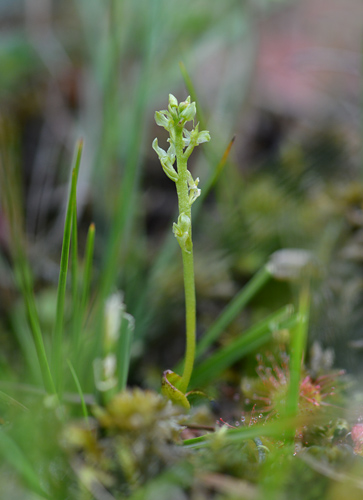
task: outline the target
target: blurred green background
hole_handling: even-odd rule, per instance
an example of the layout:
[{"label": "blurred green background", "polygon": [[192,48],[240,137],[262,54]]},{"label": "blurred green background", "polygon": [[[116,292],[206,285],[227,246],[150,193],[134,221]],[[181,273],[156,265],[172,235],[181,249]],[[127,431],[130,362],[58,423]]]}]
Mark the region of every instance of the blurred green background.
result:
[{"label": "blurred green background", "polygon": [[[184,354],[184,295],[180,251],[171,230],[178,206],[174,183],[165,176],[150,143],[157,136],[163,148],[167,137],[154,121],[154,112],[167,106],[169,92],[181,100],[189,94],[196,100],[201,127],[209,130],[213,141],[200,147],[189,162],[194,178],[199,176],[202,195],[193,206],[193,238],[195,255],[198,335],[200,339],[224,309],[276,250],[297,248],[312,252],[318,271],[313,280],[308,347],[316,340],[335,351],[335,365],[361,377],[363,337],[363,108],[362,59],[363,2],[355,0],[0,0],[0,413],[1,499],[90,498],[90,494],[78,488],[85,464],[94,460],[92,447],[82,433],[84,421],[71,433],[70,420],[82,416],[79,393],[83,392],[89,405],[102,398],[94,381],[93,362],[105,356],[103,314],[108,296],[122,290],[126,310],[135,318],[129,385],[159,390],[162,370],[176,366]],[[328,479],[298,462],[286,469],[279,464],[292,463],[279,443],[274,444],[264,472],[257,476],[257,448],[251,439],[233,449],[220,442],[191,464],[183,462],[179,471],[168,467],[180,458],[171,442],[175,430],[172,410],[166,414],[155,393],[138,392],[131,411],[153,416],[155,422],[145,431],[143,419],[131,438],[128,427],[116,429],[104,447],[105,428],[93,419],[105,454],[117,455],[119,462],[106,460],[88,476],[109,471],[117,478],[113,490],[135,491],[135,498],[172,498],[165,483],[181,494],[195,487],[195,499],[200,493],[199,469],[212,472],[203,479],[207,498],[235,498],[229,479],[241,478],[256,486],[262,479],[262,496],[274,490],[278,499],[285,485],[288,498],[322,498],[323,489],[332,500],[358,491],[343,481],[328,491]],[[62,409],[46,396],[34,342],[34,329],[26,316],[37,318],[48,358],[54,346],[60,261],[72,166],[78,139],[84,140],[77,192],[79,289],[86,282],[86,239],[91,222],[95,224],[96,232],[91,284],[84,304],[78,301],[73,269],[69,274],[61,332],[61,383],[66,395]],[[222,354],[251,328],[287,304],[297,305],[298,285],[284,281],[270,280],[208,350]],[[243,376],[256,374],[255,352],[215,375],[210,365],[208,394],[216,399],[215,414],[233,422],[244,408]],[[140,452],[142,466],[151,470],[140,477],[137,459],[127,480],[120,474],[130,469],[131,449],[150,445],[150,456]],[[332,463],[342,461],[349,470],[353,446],[337,453],[333,437],[326,446],[332,446]],[[150,479],[150,495],[164,487],[163,495],[145,496],[136,489]],[[83,442],[61,446],[64,428]],[[212,473],[225,474],[226,484],[217,493]],[[269,335],[280,329],[278,324],[268,324]],[[124,392],[126,413],[132,396]],[[211,409],[202,423],[214,418]],[[359,417],[351,410],[352,426]],[[73,362],[75,378],[66,360]],[[276,435],[284,435],[283,422]],[[84,463],[78,461],[83,446]],[[316,439],[324,453],[324,441]],[[347,423],[341,434],[346,439]]]},{"label": "blurred green background", "polygon": [[[84,138],[84,149],[78,185],[78,212],[80,251],[82,255],[89,223],[97,225],[92,294],[94,304],[119,288],[124,291],[127,308],[136,318],[134,358],[144,357],[143,370],[153,372],[153,363],[177,362],[183,349],[183,295],[181,270],[176,245],[169,236],[176,209],[174,186],[164,175],[150,144],[156,135],[165,140],[153,121],[154,110],[165,108],[169,92],[181,99],[190,93],[186,75],[191,80],[200,110],[200,118],[213,140],[193,157],[192,169],[199,177],[202,190],[234,135],[235,140],[227,162],[206,199],[195,208],[195,241],[199,331],[200,335],[245,282],[280,248],[303,248],[313,251],[321,264],[322,278],[317,286],[311,336],[337,348],[342,364],[359,365],[362,316],[360,309],[362,282],[362,234],[361,63],[362,5],[360,1],[208,0],[86,0],[1,0],[0,7],[0,104],[1,189],[12,201],[12,216],[32,270],[43,330],[51,332],[70,169],[76,141]],[[13,272],[14,248],[7,211],[0,212],[0,288],[1,336],[5,344],[0,364],[7,373],[9,356],[22,364],[15,352],[25,344],[19,332],[26,329]],[[292,296],[287,285],[273,283],[259,295],[255,308],[242,316],[229,332],[231,336]],[[145,373],[133,373],[136,381],[144,380]],[[165,353],[165,338],[171,343]]]}]

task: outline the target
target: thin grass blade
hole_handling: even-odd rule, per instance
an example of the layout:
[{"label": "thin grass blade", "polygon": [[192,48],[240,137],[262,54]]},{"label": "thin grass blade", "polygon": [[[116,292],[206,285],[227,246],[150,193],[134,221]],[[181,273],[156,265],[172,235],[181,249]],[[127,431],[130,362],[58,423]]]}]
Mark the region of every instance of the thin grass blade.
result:
[{"label": "thin grass blade", "polygon": [[217,319],[204,335],[198,343],[196,353],[196,358],[200,357],[219,337],[231,323],[240,313],[249,302],[269,280],[271,278],[271,274],[265,265],[241,290],[230,302],[225,308]]},{"label": "thin grass blade", "polygon": [[214,187],[222,172],[227,162],[231,150],[235,140],[235,136],[233,136],[226,148],[220,160],[216,165],[208,178],[205,183],[201,195],[202,200],[209,194],[210,190]]},{"label": "thin grass blade", "polygon": [[281,328],[289,328],[296,323],[296,315],[293,314],[293,305],[288,305],[272,314],[264,320],[252,327],[225,347],[220,349],[205,361],[195,368],[192,377],[190,387],[194,388],[213,381],[227,368],[247,354],[253,351],[266,342],[271,338],[274,331]]},{"label": "thin grass blade", "polygon": [[[226,443],[234,443],[241,442],[245,440],[258,438],[262,436],[269,437],[274,437],[278,439],[282,439],[287,436],[285,432],[295,428],[299,425],[306,424],[309,419],[293,418],[286,418],[286,417],[271,422],[258,424],[251,426],[245,426],[234,429],[228,429],[223,437]],[[213,444],[213,438],[216,434],[206,434],[206,435],[184,440],[183,445],[189,448],[202,448]]]},{"label": "thin grass blade", "polygon": [[55,387],[49,365],[40,325],[34,297],[32,276],[27,259],[25,249],[26,248],[25,239],[22,229],[23,228],[22,207],[23,203],[20,188],[21,183],[9,159],[0,157],[0,173],[1,203],[9,224],[11,239],[11,250],[13,255],[15,280],[22,294],[26,309],[29,324],[36,351],[44,385],[48,393],[55,393]]},{"label": "thin grass blade", "polygon": [[118,388],[122,391],[126,389],[127,382],[130,362],[131,346],[134,329],[134,318],[126,313],[123,315],[121,324],[118,351],[118,361],[117,366],[119,367],[118,380],[119,378]]},{"label": "thin grass blade", "polygon": [[71,278],[72,302],[74,310],[74,315],[78,311],[79,301],[78,273],[78,240],[77,217],[77,208],[76,189],[73,193],[74,197],[72,203],[72,220],[71,243]]},{"label": "thin grass blade", "polygon": [[81,304],[82,311],[84,312],[88,303],[90,294],[90,286],[92,277],[93,257],[94,253],[95,233],[95,224],[91,223],[89,227],[86,244],[85,255],[85,263],[83,281],[83,286]]},{"label": "thin grass blade", "polygon": [[40,481],[31,463],[17,444],[4,430],[0,428],[0,454],[5,462],[9,463],[13,467],[32,490],[45,499],[49,499],[49,496],[45,493],[40,484]]},{"label": "thin grass blade", "polygon": [[89,423],[89,416],[86,403],[85,401],[84,394],[81,387],[78,377],[74,368],[70,360],[71,359],[67,359],[67,362],[73,378],[81,401],[81,405],[84,418],[85,418],[86,424],[88,427]]},{"label": "thin grass blade", "polygon": [[191,78],[188,72],[184,63],[180,60],[179,66],[187,91],[188,95],[190,95],[192,101],[196,102],[197,113],[197,117],[200,124],[200,130],[204,130],[207,129],[206,122],[203,115],[202,108],[198,100],[196,91]]},{"label": "thin grass blade", "polygon": [[57,297],[57,302],[55,326],[52,341],[52,359],[53,371],[58,391],[61,386],[61,369],[63,357],[63,335],[64,309],[66,290],[68,267],[72,223],[73,217],[73,204],[75,199],[77,182],[83,147],[83,141],[79,141],[76,148],[75,164],[72,173],[71,187],[68,202],[65,221],[60,267]]},{"label": "thin grass blade", "polygon": [[83,324],[85,320],[86,310],[90,295],[90,288],[92,276],[95,235],[95,226],[93,222],[89,227],[86,244],[85,253],[85,261],[82,280],[78,309],[75,319],[72,343],[72,350],[75,354],[74,359],[78,359],[80,346],[80,340]]}]

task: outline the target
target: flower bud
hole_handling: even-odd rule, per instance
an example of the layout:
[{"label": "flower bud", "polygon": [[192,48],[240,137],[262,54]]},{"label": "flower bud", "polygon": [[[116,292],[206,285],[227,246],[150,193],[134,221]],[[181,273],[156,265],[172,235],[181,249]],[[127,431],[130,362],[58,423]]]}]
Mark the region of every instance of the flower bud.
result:
[{"label": "flower bud", "polygon": [[173,232],[178,241],[180,246],[182,250],[188,252],[186,253],[191,253],[192,249],[191,230],[191,222],[190,217],[183,213],[178,216],[178,223],[173,223]]},{"label": "flower bud", "polygon": [[189,95],[186,100],[181,102],[178,107],[179,114],[180,113],[181,113],[190,105],[191,101],[191,99]]},{"label": "flower bud", "polygon": [[175,182],[177,181],[179,177],[176,171],[172,166],[175,160],[175,155],[174,150],[175,148],[171,145],[167,152],[158,146],[158,141],[156,137],[152,144],[153,149],[157,154],[159,158],[160,162],[165,173],[169,178]]},{"label": "flower bud", "polygon": [[199,131],[197,138],[197,143],[198,145],[206,142],[209,142],[211,138],[210,135],[209,131],[205,130],[200,132]]},{"label": "flower bud", "polygon": [[155,121],[157,125],[162,127],[166,129],[167,130],[169,130],[170,126],[170,120],[168,116],[169,115],[170,116],[168,112],[163,110],[164,111],[156,111],[154,117],[155,115]]},{"label": "flower bud", "polygon": [[189,170],[187,172],[187,178],[189,193],[189,202],[191,206],[200,195],[202,190],[197,187],[199,183],[199,177],[194,180]]},{"label": "flower bud", "polygon": [[184,123],[190,121],[194,119],[196,112],[196,106],[195,102],[194,102],[190,104],[180,113],[179,114],[179,120]]},{"label": "flower bud", "polygon": [[178,102],[174,95],[170,94],[169,95],[169,106],[172,107],[178,107]]}]

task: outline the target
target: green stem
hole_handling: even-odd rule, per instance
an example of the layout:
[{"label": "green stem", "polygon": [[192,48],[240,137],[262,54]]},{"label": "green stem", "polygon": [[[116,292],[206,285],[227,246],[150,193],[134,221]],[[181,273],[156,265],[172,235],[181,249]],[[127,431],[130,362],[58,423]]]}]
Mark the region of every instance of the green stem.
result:
[{"label": "green stem", "polygon": [[182,252],[183,260],[184,285],[185,291],[186,321],[186,349],[184,369],[180,386],[180,390],[185,393],[187,390],[192,373],[194,364],[196,340],[196,301],[195,294],[194,271],[193,255],[192,250],[189,254],[184,251]]},{"label": "green stem", "polygon": [[[194,273],[193,250],[187,251],[182,248],[183,268],[185,297],[186,317],[186,349],[184,369],[179,389],[185,393],[187,390],[193,369],[195,355],[196,337],[196,307],[195,288]],[[175,182],[178,196],[179,210],[179,214],[185,214],[191,219],[191,207],[189,201],[187,174],[187,160],[183,152],[183,127],[178,125],[175,128],[175,142],[177,165],[179,179]]]}]

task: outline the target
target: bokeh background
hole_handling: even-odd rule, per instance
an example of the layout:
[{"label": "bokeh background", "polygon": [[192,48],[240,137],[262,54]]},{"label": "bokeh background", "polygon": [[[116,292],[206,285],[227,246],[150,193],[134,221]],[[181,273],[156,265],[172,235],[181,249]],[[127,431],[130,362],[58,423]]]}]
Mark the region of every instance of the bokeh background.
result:
[{"label": "bokeh background", "polygon": [[[321,264],[313,305],[311,337],[335,348],[339,364],[357,370],[361,359],[363,250],[362,55],[363,5],[360,0],[107,0],[0,0],[0,104],[1,194],[10,193],[20,239],[25,247],[34,277],[37,303],[44,328],[52,329],[68,185],[76,140],[84,138],[84,150],[78,186],[78,217],[81,254],[90,222],[96,224],[96,248],[94,266],[94,288],[102,288],[104,296],[118,289],[124,290],[127,309],[136,317],[134,359],[143,358],[142,368],[133,369],[134,380],[159,380],[159,368],[179,359],[183,349],[183,293],[180,263],[174,242],[165,247],[175,215],[177,200],[173,183],[164,176],[150,142],[157,136],[162,144],[166,138],[153,121],[153,112],[166,107],[169,92],[183,100],[190,91],[189,76],[199,104],[200,119],[210,132],[213,140],[194,155],[191,168],[200,178],[201,189],[234,136],[235,141],[221,174],[194,220],[199,329],[201,334],[240,288],[279,248],[302,248],[312,251]],[[13,274],[13,245],[7,211],[0,212],[0,301],[2,350],[0,360],[3,371],[9,373],[9,358],[22,371],[17,354],[26,322]],[[226,333],[225,341],[274,306],[280,305],[294,293],[286,284],[273,283],[258,295],[254,309],[246,312]]]}]

